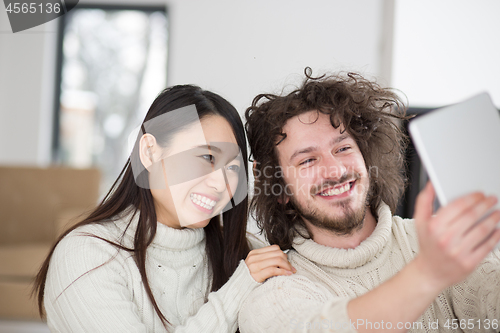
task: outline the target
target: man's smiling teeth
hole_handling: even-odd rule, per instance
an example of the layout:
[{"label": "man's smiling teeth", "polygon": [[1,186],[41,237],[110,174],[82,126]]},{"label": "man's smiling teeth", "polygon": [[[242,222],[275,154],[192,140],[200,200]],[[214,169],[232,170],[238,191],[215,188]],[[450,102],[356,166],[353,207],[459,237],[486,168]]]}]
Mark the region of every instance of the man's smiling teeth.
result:
[{"label": "man's smiling teeth", "polygon": [[347,182],[344,186],[330,189],[330,190],[320,193],[321,196],[327,196],[338,195],[350,190],[351,186],[351,185],[350,181],[348,184]]},{"label": "man's smiling teeth", "polygon": [[190,199],[191,197],[192,202],[206,209],[210,209],[209,210],[213,209],[213,208],[217,202],[201,195],[197,194],[190,194]]}]

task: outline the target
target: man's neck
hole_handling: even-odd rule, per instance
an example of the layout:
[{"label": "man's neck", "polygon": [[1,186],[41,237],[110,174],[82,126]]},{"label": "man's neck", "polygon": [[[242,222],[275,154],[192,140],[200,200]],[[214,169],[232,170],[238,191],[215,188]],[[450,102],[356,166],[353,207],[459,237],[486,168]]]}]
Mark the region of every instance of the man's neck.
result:
[{"label": "man's neck", "polygon": [[305,222],[312,238],[316,243],[334,248],[353,249],[370,236],[376,227],[376,221],[369,208],[367,208],[363,226],[359,229],[348,235],[340,235],[328,230],[314,226],[307,221]]}]

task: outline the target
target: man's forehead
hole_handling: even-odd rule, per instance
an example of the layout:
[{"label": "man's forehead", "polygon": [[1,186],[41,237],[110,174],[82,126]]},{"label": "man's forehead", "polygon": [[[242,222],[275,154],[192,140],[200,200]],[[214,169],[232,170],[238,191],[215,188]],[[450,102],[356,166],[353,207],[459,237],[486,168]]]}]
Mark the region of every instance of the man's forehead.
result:
[{"label": "man's forehead", "polygon": [[[285,137],[279,137],[276,142],[278,147],[283,143],[285,143],[284,147],[290,144],[296,145],[299,144],[306,144],[310,141],[315,141],[319,142],[330,141],[332,137],[341,136],[351,138],[351,136],[342,124],[336,128],[331,124],[330,115],[312,111],[290,118],[283,127],[282,132]],[[328,135],[328,137],[321,136],[320,134],[324,135]]]}]

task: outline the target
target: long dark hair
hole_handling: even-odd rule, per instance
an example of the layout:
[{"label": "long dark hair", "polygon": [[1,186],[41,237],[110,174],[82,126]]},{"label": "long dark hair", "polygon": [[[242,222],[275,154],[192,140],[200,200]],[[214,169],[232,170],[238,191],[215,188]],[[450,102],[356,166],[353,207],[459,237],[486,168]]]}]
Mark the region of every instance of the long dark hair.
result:
[{"label": "long dark hair", "polygon": [[251,202],[251,210],[270,243],[279,245],[283,250],[291,248],[293,239],[297,232],[296,224],[305,226],[292,202],[286,200],[287,191],[280,191],[276,194],[275,188],[285,189],[286,185],[281,173],[276,147],[287,136],[282,130],[288,120],[303,113],[313,110],[329,115],[332,126],[337,128],[342,124],[348,133],[353,137],[361,151],[370,177],[369,204],[372,214],[377,218],[377,209],[381,201],[389,205],[393,214],[406,183],[406,179],[403,173],[404,153],[408,139],[395,120],[408,119],[405,115],[406,105],[392,89],[380,87],[377,83],[370,81],[355,73],[342,73],[316,78],[311,76],[310,68],[306,68],[304,82],[299,88],[284,96],[278,96],[270,94],[261,94],[255,97],[251,105],[246,111],[246,127],[252,158],[256,161],[254,169],[255,179],[255,193]]},{"label": "long dark hair", "polygon": [[[61,239],[74,229],[88,224],[101,223],[108,223],[116,219],[117,215],[133,207],[134,215],[139,214],[137,227],[132,248],[128,248],[120,244],[103,239],[120,249],[132,252],[147,294],[156,312],[166,326],[169,320],[163,315],[158,306],[151,290],[146,272],[146,250],[151,243],[156,233],[157,221],[153,198],[150,190],[137,186],[138,179],[134,179],[132,164],[139,160],[138,139],[131,155],[115,182],[103,200],[86,218],[64,232],[55,243],[37,275],[33,291],[37,297],[40,316],[44,317],[43,303],[45,286],[50,260],[55,248]],[[248,199],[246,196],[238,205],[222,214],[222,226],[219,216],[213,217],[208,225],[204,228],[206,236],[206,251],[212,275],[211,291],[215,291],[224,285],[235,270],[240,260],[246,258],[249,251],[249,246],[246,239],[246,226],[248,206]],[[190,105],[195,105],[200,120],[209,115],[218,115],[226,119],[231,126],[242,155],[243,161],[247,160],[246,140],[242,122],[235,108],[226,100],[220,96],[192,85],[182,85],[168,88],[161,92],[152,104],[142,124],[165,113]],[[235,195],[240,191],[246,191],[247,186],[240,186],[242,182],[247,182],[247,164],[244,162],[244,168],[240,168],[239,185]],[[164,143],[168,142],[168,138],[180,130],[182,125],[175,128],[162,130],[163,136],[160,140]],[[147,172],[139,174],[140,178],[148,177]]]}]

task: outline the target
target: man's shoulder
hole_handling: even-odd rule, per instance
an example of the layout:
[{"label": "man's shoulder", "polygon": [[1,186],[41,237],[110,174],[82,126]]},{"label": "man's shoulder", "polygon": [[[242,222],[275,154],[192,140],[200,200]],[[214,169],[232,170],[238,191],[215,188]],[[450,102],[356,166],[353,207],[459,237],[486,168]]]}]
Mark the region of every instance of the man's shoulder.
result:
[{"label": "man's shoulder", "polygon": [[298,272],[290,276],[277,276],[269,278],[263,283],[254,289],[247,298],[243,307],[251,307],[257,304],[262,304],[263,300],[273,303],[294,299],[307,299],[322,303],[330,299],[334,296],[330,290],[317,281],[314,281],[307,276],[302,274]]},{"label": "man's shoulder", "polygon": [[300,293],[304,292],[309,294],[313,294],[317,293],[329,297],[333,296],[331,289],[326,285],[324,280],[328,280],[331,278],[328,273],[319,268],[317,265],[301,255],[295,250],[292,248],[287,253],[288,260],[298,271],[294,274],[289,276],[276,276],[268,279],[256,289],[263,293],[274,292],[277,294],[295,292]]},{"label": "man's shoulder", "polygon": [[414,219],[402,218],[398,216],[393,216],[392,232],[393,236],[400,248],[407,257],[408,261],[418,253],[419,249],[419,242]]},{"label": "man's shoulder", "polygon": [[312,262],[298,253],[295,249],[291,248],[286,254],[289,262],[293,267],[297,269],[297,273],[287,276],[287,275],[271,277],[255,289],[257,289],[263,293],[274,290],[278,292],[287,292],[287,290],[292,290],[296,289],[301,290],[306,290],[310,292],[314,290],[320,290],[324,294],[332,294],[321,282],[313,272],[320,271],[326,276],[327,274]]},{"label": "man's shoulder", "polygon": [[253,250],[262,248],[270,245],[262,236],[260,237],[257,235],[253,233],[247,231],[246,236],[247,240],[249,244],[250,250]]},{"label": "man's shoulder", "polygon": [[301,316],[313,316],[321,312],[320,311],[327,302],[340,299],[333,296],[329,290],[316,283],[300,273],[297,273],[290,276],[278,276],[270,278],[252,291],[244,301],[238,315],[238,324],[241,332],[265,332],[269,331],[273,332],[288,331],[291,323]]},{"label": "man's shoulder", "polygon": [[406,233],[408,235],[417,237],[416,236],[415,219],[405,218],[403,218],[399,216],[394,215],[392,219],[393,225],[393,229]]}]

